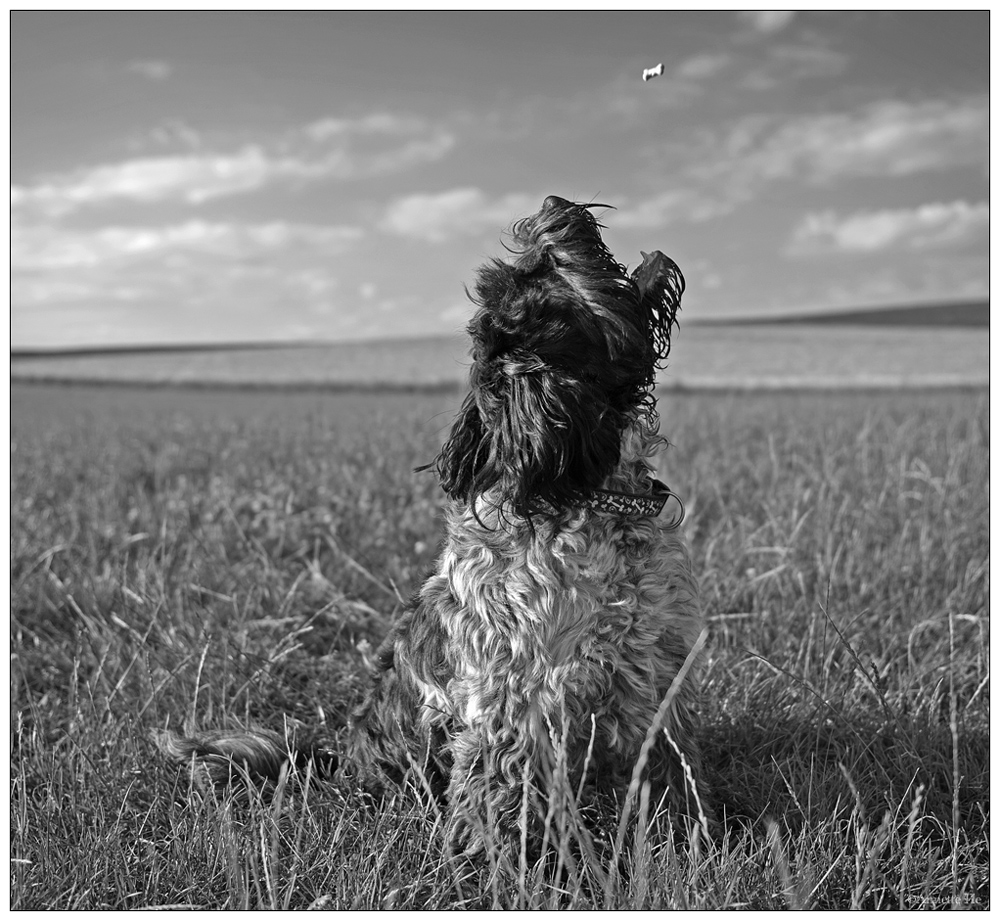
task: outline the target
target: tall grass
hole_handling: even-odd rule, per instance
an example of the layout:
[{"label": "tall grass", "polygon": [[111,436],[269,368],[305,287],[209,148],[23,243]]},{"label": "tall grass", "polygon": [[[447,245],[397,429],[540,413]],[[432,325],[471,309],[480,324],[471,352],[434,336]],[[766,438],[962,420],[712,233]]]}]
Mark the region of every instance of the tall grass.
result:
[{"label": "tall grass", "polygon": [[[441,496],[430,477],[411,470],[433,457],[453,406],[450,397],[183,393],[14,387],[12,413],[11,701],[12,705],[12,908],[134,908],[175,905],[227,908],[689,907],[988,908],[989,672],[988,404],[984,394],[670,397],[662,402],[663,429],[672,442],[660,472],[688,504],[688,530],[710,620],[702,733],[716,812],[726,817],[718,840],[657,838],[639,821],[625,828],[622,851],[583,822],[568,783],[554,783],[543,854],[498,846],[469,859],[449,852],[439,808],[416,782],[387,802],[372,802],[361,791],[293,776],[267,796],[203,797],[155,753],[148,734],[161,727],[207,728],[243,723],[321,731],[335,740],[363,688],[362,649],[380,639],[400,603],[434,561]],[[640,795],[640,820],[656,808]]]}]

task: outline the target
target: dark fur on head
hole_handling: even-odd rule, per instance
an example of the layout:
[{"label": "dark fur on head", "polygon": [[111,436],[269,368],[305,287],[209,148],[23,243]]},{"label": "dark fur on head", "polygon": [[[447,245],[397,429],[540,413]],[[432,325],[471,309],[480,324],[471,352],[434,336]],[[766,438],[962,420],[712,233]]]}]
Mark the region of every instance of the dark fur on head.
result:
[{"label": "dark fur on head", "polygon": [[472,297],[478,308],[468,328],[472,341],[471,387],[448,439],[434,465],[447,494],[471,504],[489,491],[491,503],[525,519],[545,505],[559,510],[587,500],[619,462],[622,430],[641,411],[655,424],[654,375],[666,358],[684,284],[679,268],[662,254],[653,254],[629,277],[604,244],[600,225],[589,209],[607,206],[577,204],[549,195],[538,213],[513,225],[512,262],[494,260],[480,268]]}]

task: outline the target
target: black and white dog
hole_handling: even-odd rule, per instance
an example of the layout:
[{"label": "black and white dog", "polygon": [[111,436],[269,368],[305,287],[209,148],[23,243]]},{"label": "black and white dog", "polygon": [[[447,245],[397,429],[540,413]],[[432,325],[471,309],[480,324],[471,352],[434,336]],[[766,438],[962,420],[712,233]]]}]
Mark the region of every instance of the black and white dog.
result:
[{"label": "black and white dog", "polygon": [[[665,361],[684,283],[677,265],[656,251],[630,276],[608,251],[590,207],[549,196],[538,213],[514,224],[511,261],[494,260],[480,269],[473,293],[471,390],[433,467],[448,497],[447,537],[437,566],[378,650],[372,687],[354,716],[339,770],[374,785],[397,780],[414,764],[439,778],[456,823],[466,834],[485,827],[516,828],[526,787],[544,789],[554,750],[561,749],[573,778],[592,795],[622,799],[641,753],[654,799],[663,798],[674,814],[705,818],[698,791],[697,686],[691,660],[703,628],[697,584],[678,526],[683,509],[652,473],[651,459],[663,445],[653,394],[656,370]],[[276,733],[212,732],[192,739],[161,733],[160,746],[178,760],[201,762],[218,782],[228,780],[234,764],[251,775],[275,777],[289,756],[309,757]],[[679,515],[661,514],[668,503]]]}]

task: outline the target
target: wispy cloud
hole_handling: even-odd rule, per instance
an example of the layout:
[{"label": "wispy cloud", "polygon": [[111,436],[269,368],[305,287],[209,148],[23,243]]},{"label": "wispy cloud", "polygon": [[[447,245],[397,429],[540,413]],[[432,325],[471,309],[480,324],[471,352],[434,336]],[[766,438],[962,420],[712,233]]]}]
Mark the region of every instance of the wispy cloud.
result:
[{"label": "wispy cloud", "polygon": [[755,32],[769,34],[781,31],[789,25],[795,16],[795,11],[740,11],[737,15],[738,19]]},{"label": "wispy cloud", "polygon": [[731,210],[731,205],[724,200],[693,188],[684,187],[671,189],[636,201],[622,203],[615,212],[613,220],[615,228],[630,229],[653,229],[670,225],[679,221],[701,222],[724,214]]},{"label": "wispy cloud", "polygon": [[542,198],[521,193],[511,193],[497,197],[490,197],[479,188],[465,187],[438,193],[409,195],[395,200],[388,205],[379,228],[392,233],[436,243],[460,236],[473,236],[496,230],[509,224],[515,219],[536,210]]},{"label": "wispy cloud", "polygon": [[680,141],[675,139],[647,148],[644,155],[652,166],[652,181],[659,180],[660,190],[640,202],[623,210],[618,219],[635,227],[651,227],[679,220],[698,221],[720,216],[757,199],[776,181],[824,187],[863,177],[899,178],[930,172],[987,166],[989,110],[985,97],[971,97],[957,100],[933,100],[916,103],[881,101],[847,112],[802,116],[752,115],[739,118],[722,129],[702,130]]},{"label": "wispy cloud", "polygon": [[416,119],[382,114],[355,120],[322,120],[264,142],[247,144],[232,152],[201,150],[171,155],[138,157],[114,163],[85,167],[10,189],[13,210],[34,210],[54,217],[79,209],[117,200],[144,202],[174,201],[199,204],[218,197],[250,192],[278,182],[358,179],[394,173],[444,157],[455,142],[449,131]]},{"label": "wispy cloud", "polygon": [[909,209],[890,209],[861,212],[842,216],[831,210],[807,215],[795,230],[787,251],[790,255],[809,255],[829,253],[871,253],[894,249],[929,250],[958,245],[986,237],[989,230],[989,205],[986,201],[970,204],[962,200],[949,203],[932,203]]},{"label": "wispy cloud", "polygon": [[901,263],[882,259],[871,260],[863,271],[836,271],[821,281],[818,277],[798,299],[803,302],[832,307],[848,307],[908,304],[964,298],[989,298],[988,255],[950,254],[946,259],[939,254],[921,254],[920,258]]},{"label": "wispy cloud", "polygon": [[835,77],[846,71],[849,61],[848,57],[841,52],[814,43],[768,44],[762,58],[744,60],[742,71],[736,79],[736,85],[745,90],[766,91],[781,87],[787,87],[790,82]]},{"label": "wispy cloud", "polygon": [[297,173],[302,176],[304,164],[291,158],[278,159],[270,157],[259,147],[249,146],[233,154],[199,154],[141,158],[80,169],[48,178],[32,185],[11,187],[11,203],[14,210],[33,209],[52,216],[64,215],[80,208],[125,199],[140,202],[175,200],[198,204],[216,197],[257,189],[269,181]]},{"label": "wispy cloud", "polygon": [[170,254],[183,251],[211,258],[244,259],[293,248],[308,248],[317,253],[342,253],[365,234],[360,228],[349,226],[322,226],[278,221],[254,224],[190,220],[179,224],[141,227],[113,226],[90,230],[70,229],[55,225],[21,227],[15,224],[11,235],[11,268],[14,273],[42,270],[88,268],[129,261],[169,258]]},{"label": "wispy cloud", "polygon": [[150,128],[137,133],[126,140],[125,145],[130,152],[147,156],[153,151],[169,151],[174,152],[199,150],[203,145],[203,138],[197,130],[181,119],[169,118],[161,121]]},{"label": "wispy cloud", "polygon": [[726,70],[733,62],[733,57],[727,53],[703,53],[688,58],[680,62],[675,69],[674,74],[681,79],[700,80],[712,77]]},{"label": "wispy cloud", "polygon": [[800,177],[812,182],[824,183],[846,176],[903,176],[923,172],[985,163],[988,140],[989,105],[985,99],[975,98],[962,101],[929,101],[917,103],[882,101],[853,112],[800,117],[775,126],[765,125],[757,135],[733,133],[730,137],[730,153],[742,171],[765,178]]},{"label": "wispy cloud", "polygon": [[161,82],[170,78],[174,70],[173,66],[167,62],[159,60],[134,60],[128,63],[126,70],[130,73],[136,74],[154,82]]},{"label": "wispy cloud", "polygon": [[[139,227],[113,226],[88,231],[55,226],[14,229],[11,254],[11,299],[17,306],[15,327],[24,341],[66,338],[70,341],[136,341],[138,328],[151,328],[171,339],[245,338],[244,330],[285,336],[296,323],[304,334],[348,331],[352,322],[341,296],[343,262],[337,260],[362,242],[363,233],[355,227],[323,226],[277,221],[253,224],[192,220],[175,224]],[[116,316],[126,321],[120,329],[113,325]]]},{"label": "wispy cloud", "polygon": [[[718,84],[730,90],[766,91],[779,87],[788,87],[791,82],[837,77],[849,66],[849,57],[845,54],[808,37],[801,40],[762,43],[733,41],[725,49],[697,54],[683,60],[673,68],[672,77],[675,82],[696,84],[718,78]],[[687,94],[693,95],[690,86]]]}]

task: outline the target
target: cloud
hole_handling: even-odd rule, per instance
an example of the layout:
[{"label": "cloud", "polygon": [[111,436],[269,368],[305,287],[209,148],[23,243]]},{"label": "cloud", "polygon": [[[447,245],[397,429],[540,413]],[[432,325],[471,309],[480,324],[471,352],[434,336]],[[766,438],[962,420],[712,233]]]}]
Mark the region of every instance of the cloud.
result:
[{"label": "cloud", "polygon": [[780,31],[787,27],[795,16],[795,11],[742,11],[737,14],[740,20],[756,32],[768,34]]},{"label": "cloud", "polygon": [[635,202],[625,202],[614,212],[613,221],[615,228],[628,229],[655,229],[681,221],[702,222],[729,212],[732,208],[727,202],[688,187],[667,190]]},{"label": "cloud", "polygon": [[11,189],[11,204],[14,209],[34,209],[52,216],[64,215],[85,206],[102,204],[112,200],[128,199],[137,202],[177,200],[198,204],[216,197],[257,189],[270,180],[302,170],[302,164],[290,159],[280,160],[270,158],[258,147],[250,146],[232,155],[196,154],[141,158],[76,170],[27,187],[16,186]]},{"label": "cloud", "polygon": [[310,123],[300,130],[302,134],[317,142],[322,142],[335,137],[346,137],[354,135],[394,135],[398,136],[419,135],[427,130],[427,124],[422,118],[383,112],[356,118],[348,118],[326,117]]},{"label": "cloud", "polygon": [[851,111],[812,115],[746,115],[719,128],[701,128],[646,147],[641,154],[651,166],[646,183],[654,190],[644,198],[622,201],[613,221],[617,227],[653,230],[677,222],[700,222],[723,216],[764,196],[778,182],[837,192],[849,181],[874,178],[895,179],[930,173],[983,167],[987,164],[989,111],[986,98],[975,96],[951,101],[935,100],[913,103],[878,101]]},{"label": "cloud", "polygon": [[712,54],[706,53],[687,58],[678,65],[675,70],[676,76],[683,79],[699,80],[712,77],[725,70],[731,65],[733,60],[730,54],[722,53]]},{"label": "cloud", "polygon": [[845,54],[814,44],[799,43],[768,45],[763,59],[755,62],[747,62],[743,73],[736,83],[740,88],[756,91],[764,91],[787,86],[789,82],[838,76],[846,70],[849,60]]},{"label": "cloud", "polygon": [[986,253],[980,256],[950,253],[947,257],[937,254],[925,254],[903,261],[875,259],[861,271],[852,272],[836,271],[825,278],[820,274],[807,289],[796,294],[795,301],[830,307],[847,307],[909,304],[965,298],[989,298],[989,261]]},{"label": "cloud", "polygon": [[796,229],[786,251],[792,255],[808,255],[830,253],[873,253],[892,249],[925,250],[939,249],[985,238],[989,231],[989,206],[987,202],[969,204],[963,200],[949,203],[932,203],[909,209],[892,209],[861,212],[841,217],[832,210],[807,215]]},{"label": "cloud", "polygon": [[119,199],[142,203],[172,201],[199,204],[219,197],[252,192],[274,183],[361,179],[400,172],[419,164],[439,160],[453,147],[454,139],[449,132],[412,118],[378,115],[354,120],[324,120],[287,133],[266,143],[248,144],[233,152],[191,151],[181,154],[139,157],[119,162],[82,168],[11,189],[11,206],[16,211],[36,211],[49,216],[65,215],[86,206],[96,206]]},{"label": "cloud", "polygon": [[298,322],[323,335],[347,331],[354,315],[340,297],[346,262],[335,257],[354,251],[364,235],[358,228],[299,224],[280,221],[254,224],[194,220],[160,227],[107,227],[91,231],[52,227],[13,228],[10,295],[12,329],[21,342],[98,342],[252,338],[256,335],[279,335],[282,327]]},{"label": "cloud", "polygon": [[934,100],[916,103],[880,101],[850,112],[796,116],[745,116],[721,131],[703,131],[693,136],[686,146],[664,145],[646,155],[669,164],[671,180],[691,198],[697,191],[702,209],[721,214],[757,197],[769,184],[780,181],[794,181],[822,187],[858,177],[895,178],[987,164],[989,112],[986,98],[973,97],[955,101]]},{"label": "cloud", "polygon": [[474,236],[488,232],[495,233],[508,226],[515,219],[534,212],[539,207],[542,197],[517,193],[491,198],[478,188],[466,187],[439,193],[409,195],[393,201],[388,207],[380,223],[381,229],[399,235],[436,243],[460,236]]},{"label": "cloud", "polygon": [[971,99],[963,102],[930,101],[921,103],[879,102],[854,113],[808,116],[780,126],[751,156],[760,172],[776,176],[801,175],[812,181],[825,182],[846,175],[904,176],[922,172],[987,162],[989,107],[985,99]]},{"label": "cloud", "polygon": [[173,150],[199,150],[203,145],[203,140],[198,131],[180,119],[165,119],[149,130],[128,139],[127,144],[129,149],[136,152],[149,152],[149,148]]},{"label": "cloud", "polygon": [[155,82],[161,82],[169,79],[172,74],[174,69],[172,65],[166,62],[158,60],[133,60],[127,66],[127,71],[141,76]]},{"label": "cloud", "polygon": [[44,272],[94,268],[127,262],[163,259],[180,252],[211,258],[245,259],[282,250],[307,249],[316,254],[342,253],[363,236],[363,231],[356,227],[307,225],[278,221],[250,225],[192,220],[183,223],[158,227],[134,227],[114,226],[91,230],[72,230],[56,226],[13,227],[11,239],[11,272]]}]

